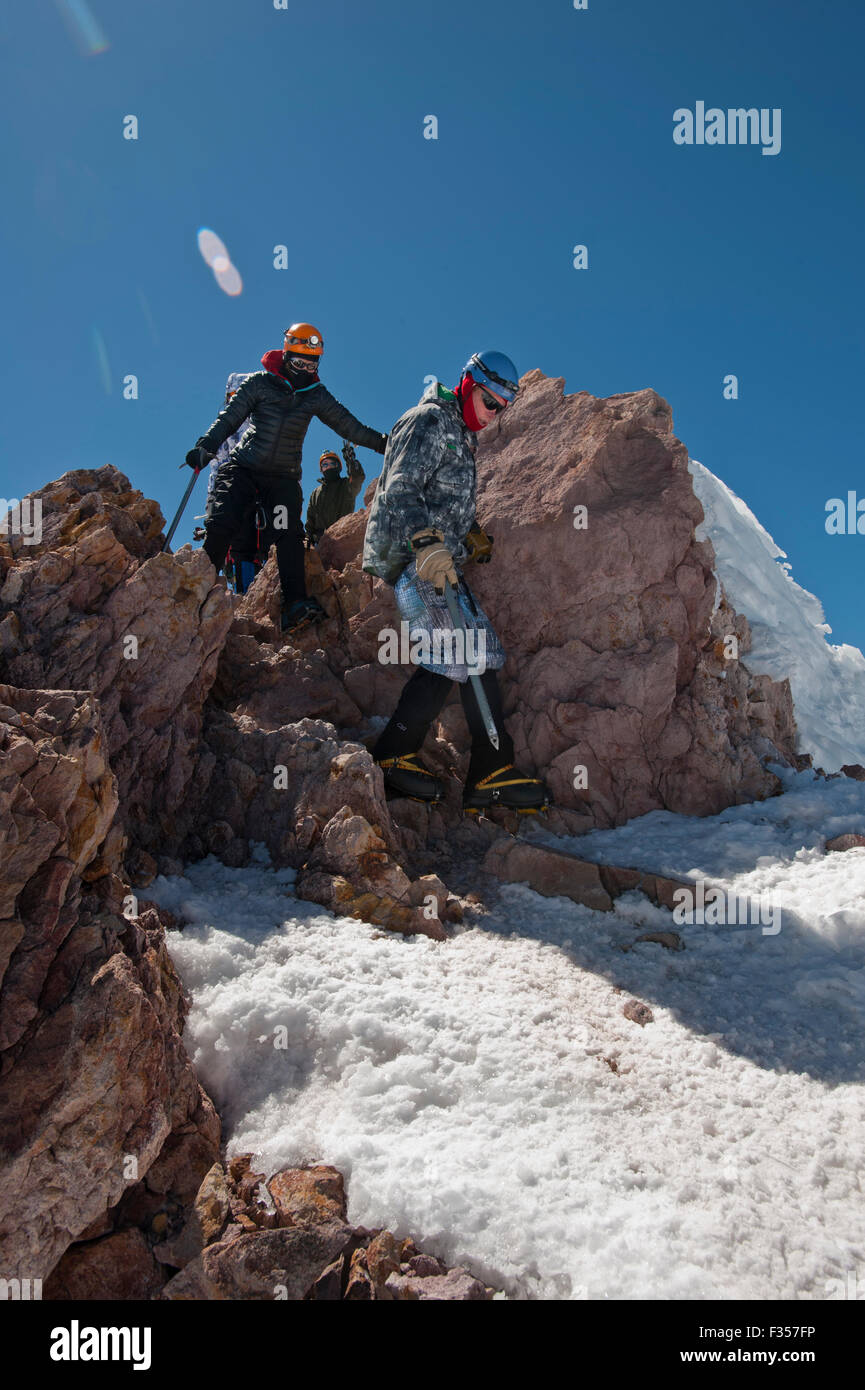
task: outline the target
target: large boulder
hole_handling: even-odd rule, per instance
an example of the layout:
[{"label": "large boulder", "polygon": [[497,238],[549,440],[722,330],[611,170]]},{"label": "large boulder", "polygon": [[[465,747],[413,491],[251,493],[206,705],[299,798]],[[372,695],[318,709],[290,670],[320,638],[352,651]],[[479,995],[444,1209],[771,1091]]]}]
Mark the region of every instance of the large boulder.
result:
[{"label": "large boulder", "polygon": [[[612,825],[659,807],[698,816],[773,794],[779,782],[764,766],[765,755],[793,764],[795,734],[789,685],[751,676],[742,658],[751,644],[747,623],[719,598],[711,543],[694,539],[704,513],[693,489],[686,448],[673,434],[671,407],[651,389],[599,400],[584,392],[565,396],[562,381],[530,371],[514,406],[482,435],[478,464],[478,515],[495,539],[494,561],[469,573],[470,582],[493,619],[509,655],[504,675],[506,712],[520,762],[531,770],[546,772],[557,805],[584,813],[593,825]],[[586,769],[587,787],[575,786],[579,767]]]},{"label": "large boulder", "polygon": [[116,833],[117,784],[107,761],[108,743],[96,700],[90,692],[23,690],[0,685],[0,823],[3,840],[3,871],[0,886],[0,1245],[0,1268],[11,1277],[45,1278],[69,1246],[97,1223],[103,1231],[113,1226],[106,1213],[157,1173],[163,1199],[190,1200],[218,1153],[219,1121],[198,1083],[180,1037],[188,1005],[166,947],[162,925],[154,912],[141,913],[119,874],[124,838]]},{"label": "large boulder", "polygon": [[86,690],[98,698],[108,758],[118,785],[121,821],[133,849],[129,864],[135,871],[135,850],[151,857],[172,836],[172,817],[182,802],[198,754],[203,708],[232,617],[231,603],[205,554],[186,548],[174,556],[161,552],[161,515],[157,504],[144,498],[117,469],[108,466],[91,471],[75,470],[31,495],[42,507],[42,536],[37,544],[15,535],[0,541],[0,677],[21,688]]}]

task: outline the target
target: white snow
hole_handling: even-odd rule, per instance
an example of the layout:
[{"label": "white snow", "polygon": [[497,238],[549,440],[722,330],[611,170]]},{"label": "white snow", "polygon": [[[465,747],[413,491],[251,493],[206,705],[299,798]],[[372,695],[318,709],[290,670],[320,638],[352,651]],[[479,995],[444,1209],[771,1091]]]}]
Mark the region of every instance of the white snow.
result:
[{"label": "white snow", "polygon": [[812,753],[815,765],[832,772],[849,763],[865,763],[865,657],[859,648],[846,644],[832,645],[826,638],[831,631],[819,600],[793,580],[786,556],[743,501],[705,466],[690,459],[694,489],[705,511],[705,521],[697,530],[698,539],[708,536],[716,551],[716,572],[733,607],[748,618],[754,642],[743,661],[754,674],[766,673],[779,680],[789,676],[799,734],[799,751]]},{"label": "white snow", "polygon": [[[189,867],[184,878],[158,879],[148,894],[190,922],[168,944],[194,1001],[185,1039],[205,1085],[222,1110],[231,1152],[252,1150],[267,1173],[287,1164],[328,1161],[347,1173],[352,1222],[389,1228],[523,1298],[825,1298],[865,1261],[861,1167],[865,1136],[865,1064],[862,1035],[865,982],[865,850],[822,855],[825,836],[865,828],[865,784],[786,773],[784,796],[699,821],[662,812],[564,845],[575,852],[694,877],[702,873],[733,891],[772,894],[785,910],[775,937],[754,928],[681,927],[682,953],[645,943],[623,951],[646,926],[672,928],[671,916],[633,893],[606,915],[514,885],[503,888],[499,908],[444,943],[395,936],[294,899],[291,872],[263,865],[233,871],[211,860]],[[631,994],[651,1006],[655,1021],[642,1028],[621,1014]]]}]

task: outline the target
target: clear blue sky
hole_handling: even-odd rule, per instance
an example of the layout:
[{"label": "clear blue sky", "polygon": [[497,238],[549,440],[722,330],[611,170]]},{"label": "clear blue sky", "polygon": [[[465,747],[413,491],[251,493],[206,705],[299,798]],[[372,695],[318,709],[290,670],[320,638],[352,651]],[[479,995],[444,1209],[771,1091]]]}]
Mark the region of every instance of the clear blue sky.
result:
[{"label": "clear blue sky", "polygon": [[[115,464],[171,518],[188,477],[176,467],[221,406],[226,373],[254,369],[293,319],[313,320],[325,332],[324,382],[365,422],[384,431],[420,395],[427,372],[452,383],[470,351],[489,345],[597,396],[652,386],[672,403],[676,430],[691,452],[740,493],[790,556],[796,578],[822,598],[836,639],[865,646],[865,537],[825,535],[825,500],[865,486],[862,463],[862,62],[865,10],[860,0],[591,0],[585,12],[568,0],[483,0],[409,4],[402,0],[290,0],[287,12],[264,0],[33,0],[6,6],[1,22],[4,213],[2,236],[5,401],[0,496],[18,496],[71,468]],[[782,108],[782,153],[766,158],[757,147],[679,147],[672,142],[674,109],[706,105]],[[197,251],[196,232],[204,224],[223,237],[245,284],[239,298],[225,296]],[[306,440],[304,493],[313,488],[320,450],[338,441],[316,422]],[[190,539],[192,513],[203,509],[204,479],[176,542]],[[739,376],[740,400],[722,399],[724,374]],[[589,245],[589,270],[572,269],[574,244]],[[138,375],[140,399],[122,399],[124,374]],[[290,269],[273,269],[273,245],[289,246]],[[139,117],[139,140],[121,138],[125,115]],[[439,140],[423,139],[423,117],[438,116]],[[361,453],[369,477],[378,472],[378,456]]]}]

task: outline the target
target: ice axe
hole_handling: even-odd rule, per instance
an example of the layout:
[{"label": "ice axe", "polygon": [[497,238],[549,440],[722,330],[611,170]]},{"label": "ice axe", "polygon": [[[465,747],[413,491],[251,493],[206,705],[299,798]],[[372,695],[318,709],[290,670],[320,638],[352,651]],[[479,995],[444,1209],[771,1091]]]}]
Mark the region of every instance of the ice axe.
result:
[{"label": "ice axe", "polygon": [[[201,468],[194,470],[193,475],[187,487],[177,511],[166,536],[162,551],[165,552],[168,548],[193,489]],[[187,467],[185,463],[179,467]]]},{"label": "ice axe", "polygon": [[[470,674],[469,676],[486,730],[488,736],[493,747],[498,751],[500,746],[498,732],[480,676]],[[467,631],[454,588],[447,579],[445,585],[445,598],[454,628],[466,635]]]}]

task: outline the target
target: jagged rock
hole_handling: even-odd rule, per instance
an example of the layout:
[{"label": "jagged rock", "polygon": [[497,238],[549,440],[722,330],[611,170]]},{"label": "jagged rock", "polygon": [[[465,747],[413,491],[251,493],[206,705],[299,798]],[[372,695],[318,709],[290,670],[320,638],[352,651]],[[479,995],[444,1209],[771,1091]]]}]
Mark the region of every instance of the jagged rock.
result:
[{"label": "jagged rock", "polygon": [[183,802],[198,752],[202,710],[233,615],[230,601],[204,552],[184,549],[173,556],[160,552],[160,508],[133,489],[124,474],[108,466],[91,471],[77,470],[31,495],[42,500],[43,530],[41,543],[24,546],[19,536],[0,548],[0,622],[14,616],[14,635],[5,640],[2,658],[6,681],[23,687],[85,690],[98,697],[108,760],[117,782],[123,827],[135,845],[149,854],[171,835],[172,815]]},{"label": "jagged rock", "polygon": [[437,875],[429,874],[420,877],[409,886],[409,900],[414,906],[422,907],[427,899],[431,897],[435,900],[436,915],[443,920],[448,909],[449,891],[447,887]]},{"label": "jagged rock", "polygon": [[566,896],[596,910],[612,911],[612,898],[602,883],[599,865],[549,849],[503,837],[491,846],[483,862],[483,868],[506,882],[527,882],[536,891],[545,896]]},{"label": "jagged rock", "polygon": [[385,1285],[389,1275],[400,1272],[401,1254],[399,1244],[391,1232],[383,1230],[371,1240],[366,1250],[366,1267],[372,1281],[375,1299],[387,1300],[391,1297],[386,1291]]},{"label": "jagged rock", "polygon": [[635,999],[630,999],[625,1004],[622,1011],[624,1016],[628,1019],[638,1024],[642,1027],[649,1023],[654,1021],[654,1016],[651,1008],[647,1005]]},{"label": "jagged rock", "polygon": [[865,847],[865,835],[857,833],[845,833],[826,841],[825,847],[828,852],[844,852],[857,847]]},{"label": "jagged rock", "polygon": [[348,1301],[371,1301],[374,1296],[373,1285],[366,1264],[366,1251],[362,1248],[358,1248],[352,1253],[344,1298]]},{"label": "jagged rock", "polygon": [[222,1236],[231,1214],[231,1194],[228,1187],[224,1170],[220,1163],[214,1163],[206,1174],[197,1193],[192,1212],[179,1234],[172,1239],[154,1247],[154,1255],[161,1263],[181,1269],[202,1252],[204,1247],[215,1242]]},{"label": "jagged rock", "polygon": [[859,764],[850,764],[848,765],[843,765],[840,770],[846,776],[855,780],[861,781],[865,781],[865,767]]},{"label": "jagged rock", "polygon": [[629,891],[640,891],[657,905],[672,911],[678,906],[675,896],[676,892],[683,888],[693,890],[688,881],[671,879],[660,875],[613,865],[600,864],[599,867],[602,883],[613,899]]},{"label": "jagged rock", "polygon": [[0,909],[5,947],[0,998],[0,1152],[0,1269],[46,1278],[65,1250],[159,1164],[165,1169],[164,1196],[181,1176],[162,1155],[167,1141],[183,1153],[183,1171],[188,1171],[190,1144],[207,1153],[202,1174],[216,1158],[220,1126],[212,1107],[201,1091],[180,1038],[188,1005],[165,947],[163,928],[154,913],[130,921],[116,912],[122,839],[110,835],[117,805],[117,786],[106,760],[106,740],[97,702],[88,692],[23,690],[0,686],[0,736],[4,753],[0,798],[5,845]]},{"label": "jagged rock", "polygon": [[165,1300],[302,1300],[351,1239],[351,1228],[338,1222],[317,1226],[299,1226],[240,1235],[229,1241],[221,1241],[209,1246],[166,1284],[159,1297]]},{"label": "jagged rock", "polygon": [[[741,654],[749,644],[748,624],[723,603],[713,615],[716,588],[711,543],[695,541],[693,528],[704,518],[687,469],[687,451],[672,433],[671,408],[651,389],[599,400],[584,392],[563,396],[563,383],[533,371],[524,378],[517,402],[480,438],[478,514],[509,563],[475,568],[469,579],[494,621],[508,650],[506,711],[521,765],[547,772],[557,807],[589,811],[596,825],[616,824],[660,806],[690,814],[712,814],[732,803],[772,795],[779,787],[759,760],[773,737],[781,762],[792,762],[794,729],[788,685],[749,675],[741,661],[723,658],[723,638],[735,632]],[[588,788],[574,790],[575,767],[587,767]],[[586,507],[586,529],[575,529],[578,506]]]},{"label": "jagged rock", "polygon": [[217,1163],[208,1171],[196,1196],[195,1205],[195,1213],[199,1223],[204,1244],[210,1244],[219,1238],[229,1215],[230,1206],[229,1193],[225,1178],[225,1173],[221,1164]]},{"label": "jagged rock", "polygon": [[404,1301],[475,1301],[492,1299],[493,1292],[463,1269],[453,1268],[445,1275],[423,1277],[414,1275],[392,1274],[388,1277],[385,1287],[395,1300]]},{"label": "jagged rock", "polygon": [[689,886],[684,882],[637,870],[587,861],[555,849],[512,839],[503,836],[491,846],[483,862],[483,868],[505,882],[526,882],[536,891],[545,896],[566,896],[595,910],[612,911],[614,899],[624,893],[636,890],[642,892],[656,904],[672,910],[676,905],[674,895],[678,888]]},{"label": "jagged rock", "polygon": [[436,1277],[447,1273],[447,1267],[435,1257],[427,1254],[421,1253],[410,1258],[407,1263],[408,1272],[420,1277]]},{"label": "jagged rock", "polygon": [[120,1231],[85,1245],[73,1245],[63,1256],[43,1287],[43,1299],[69,1301],[117,1300],[147,1300],[162,1287],[164,1277],[155,1257],[142,1233],[134,1228]]},{"label": "jagged rock", "polygon": [[307,1297],[312,1301],[340,1301],[343,1296],[343,1287],[345,1280],[345,1257],[342,1253],[335,1261],[328,1266],[313,1284]]},{"label": "jagged rock", "polygon": [[344,1182],[341,1172],[325,1164],[309,1168],[282,1170],[271,1177],[265,1184],[276,1207],[280,1226],[315,1225],[331,1221],[339,1223],[347,1220]]},{"label": "jagged rock", "polygon": [[298,897],[319,903],[335,914],[354,918],[403,934],[422,934],[438,941],[447,940],[447,934],[437,917],[426,917],[421,909],[414,908],[404,900],[395,898],[378,886],[372,887],[356,880],[351,881],[343,875],[316,870],[305,870],[298,875],[295,886]]}]

